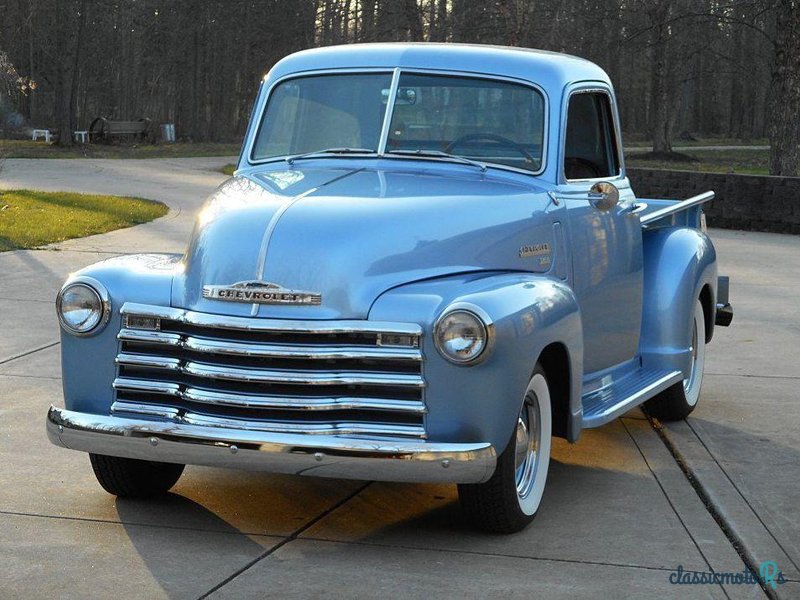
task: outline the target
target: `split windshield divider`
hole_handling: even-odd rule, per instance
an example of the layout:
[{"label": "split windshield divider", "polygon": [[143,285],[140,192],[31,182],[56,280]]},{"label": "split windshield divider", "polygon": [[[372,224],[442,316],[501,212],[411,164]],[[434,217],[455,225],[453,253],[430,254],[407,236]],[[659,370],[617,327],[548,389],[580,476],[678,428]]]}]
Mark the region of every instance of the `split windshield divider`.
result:
[{"label": "split windshield divider", "polygon": [[386,148],[390,131],[390,127],[395,105],[401,72],[401,68],[394,68],[387,103],[387,107],[384,115],[384,119],[378,146],[378,156],[383,157],[386,152]]}]

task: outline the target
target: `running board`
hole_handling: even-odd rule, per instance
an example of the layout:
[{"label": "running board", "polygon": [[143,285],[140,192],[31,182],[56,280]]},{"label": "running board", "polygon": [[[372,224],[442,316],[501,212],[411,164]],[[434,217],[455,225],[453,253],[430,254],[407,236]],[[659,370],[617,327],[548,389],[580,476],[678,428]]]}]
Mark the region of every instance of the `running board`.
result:
[{"label": "running board", "polygon": [[642,369],[608,385],[583,396],[582,401],[583,408],[582,427],[587,428],[597,427],[606,424],[631,409],[656,395],[671,386],[683,380],[683,375],[681,371],[674,371],[651,369]]}]

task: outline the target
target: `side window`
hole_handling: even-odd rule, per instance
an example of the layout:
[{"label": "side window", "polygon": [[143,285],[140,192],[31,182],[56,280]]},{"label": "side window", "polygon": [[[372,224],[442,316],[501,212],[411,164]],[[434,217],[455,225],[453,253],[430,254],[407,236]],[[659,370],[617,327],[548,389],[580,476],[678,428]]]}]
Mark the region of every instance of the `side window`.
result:
[{"label": "side window", "polygon": [[569,98],[565,147],[564,172],[568,180],[614,177],[619,173],[616,139],[609,96],[604,93],[592,92],[590,93],[575,93]]}]

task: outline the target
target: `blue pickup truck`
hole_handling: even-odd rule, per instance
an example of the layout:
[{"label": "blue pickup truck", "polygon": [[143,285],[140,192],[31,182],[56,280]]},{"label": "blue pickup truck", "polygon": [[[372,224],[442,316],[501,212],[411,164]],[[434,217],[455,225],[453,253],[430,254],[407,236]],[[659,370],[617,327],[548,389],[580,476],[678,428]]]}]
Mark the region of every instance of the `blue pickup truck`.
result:
[{"label": "blue pickup truck", "polygon": [[575,442],[584,428],[601,426],[644,402],[648,414],[663,420],[686,418],[699,401],[706,348],[717,326],[731,323],[727,279],[717,277],[715,249],[706,234],[701,206],[713,192],[680,201],[637,199],[626,176],[614,90],[604,70],[580,58],[532,50],[467,45],[375,44],[300,51],[278,62],[262,82],[235,175],[207,199],[184,255],[135,255],[105,260],[71,275],[58,295],[65,407],[49,409],[47,432],[53,444],[89,453],[96,478],[111,495],[144,497],[168,491],[189,463],[325,477],[458,484],[462,508],[475,526],[495,532],[518,532],[536,516],[545,487],[553,435]]}]

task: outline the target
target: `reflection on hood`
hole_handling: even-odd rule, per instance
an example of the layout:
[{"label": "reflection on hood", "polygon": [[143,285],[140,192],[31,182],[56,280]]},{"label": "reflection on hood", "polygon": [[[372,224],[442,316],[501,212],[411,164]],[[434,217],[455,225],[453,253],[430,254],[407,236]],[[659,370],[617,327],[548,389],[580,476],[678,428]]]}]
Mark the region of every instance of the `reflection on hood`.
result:
[{"label": "reflection on hood", "polygon": [[546,211],[549,200],[542,190],[517,178],[462,169],[442,170],[288,168],[265,171],[249,177],[237,177],[224,184],[210,199],[200,215],[186,258],[185,273],[177,277],[173,291],[173,305],[208,312],[250,315],[252,306],[202,298],[202,285],[228,285],[242,281],[263,280],[286,288],[319,293],[323,298],[320,306],[261,306],[258,315],[282,318],[365,318],[374,300],[384,291],[408,282],[455,273],[485,270],[547,271],[549,264],[520,256],[520,247],[533,244],[552,243],[552,220]]}]

